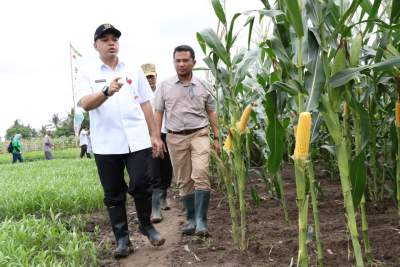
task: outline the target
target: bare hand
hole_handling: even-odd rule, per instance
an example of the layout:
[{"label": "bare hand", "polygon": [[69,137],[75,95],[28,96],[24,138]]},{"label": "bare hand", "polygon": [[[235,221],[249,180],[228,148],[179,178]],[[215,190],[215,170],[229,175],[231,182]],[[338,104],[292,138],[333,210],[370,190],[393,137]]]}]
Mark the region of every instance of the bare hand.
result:
[{"label": "bare hand", "polygon": [[112,96],[114,93],[119,91],[123,85],[123,83],[119,83],[121,82],[117,81],[123,77],[118,77],[114,79],[110,84],[108,91],[109,96]]},{"label": "bare hand", "polygon": [[164,157],[164,153],[167,152],[164,142],[159,138],[153,138],[152,136],[151,140],[152,146],[152,154],[153,158],[159,157],[163,159]]},{"label": "bare hand", "polygon": [[214,150],[218,153],[216,154],[220,154],[221,150],[221,147],[218,139],[214,139],[214,144],[213,144],[214,146]]}]

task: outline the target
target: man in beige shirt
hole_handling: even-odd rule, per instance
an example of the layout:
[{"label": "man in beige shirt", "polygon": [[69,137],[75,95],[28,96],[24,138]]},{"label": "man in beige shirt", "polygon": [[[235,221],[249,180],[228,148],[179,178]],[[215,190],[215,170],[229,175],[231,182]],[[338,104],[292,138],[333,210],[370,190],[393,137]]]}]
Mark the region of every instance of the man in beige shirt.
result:
[{"label": "man in beige shirt", "polygon": [[205,81],[193,76],[192,70],[196,62],[194,51],[190,46],[182,45],[175,48],[173,55],[175,68],[177,75],[162,82],[154,97],[155,118],[157,126],[160,132],[164,111],[166,115],[167,143],[175,176],[186,212],[187,221],[182,230],[184,234],[194,234],[204,236],[208,236],[207,221],[207,214],[211,188],[208,174],[210,150],[209,129],[210,123],[214,136],[214,147],[218,153],[221,148],[218,139],[217,116],[215,110],[215,101],[210,92],[210,85]]}]

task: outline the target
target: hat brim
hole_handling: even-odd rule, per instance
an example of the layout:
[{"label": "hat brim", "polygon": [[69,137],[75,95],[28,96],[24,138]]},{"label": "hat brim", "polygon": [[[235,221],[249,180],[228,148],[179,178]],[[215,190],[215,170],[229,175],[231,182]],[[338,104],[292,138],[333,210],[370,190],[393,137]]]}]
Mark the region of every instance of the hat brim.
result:
[{"label": "hat brim", "polygon": [[104,37],[104,35],[112,33],[115,37],[119,38],[121,36],[121,32],[118,30],[114,28],[109,28],[111,29],[107,29],[104,31],[98,36],[96,36],[95,41],[100,38]]},{"label": "hat brim", "polygon": [[146,77],[149,76],[156,76],[157,75],[156,72],[149,71],[151,72],[146,72],[144,73]]}]

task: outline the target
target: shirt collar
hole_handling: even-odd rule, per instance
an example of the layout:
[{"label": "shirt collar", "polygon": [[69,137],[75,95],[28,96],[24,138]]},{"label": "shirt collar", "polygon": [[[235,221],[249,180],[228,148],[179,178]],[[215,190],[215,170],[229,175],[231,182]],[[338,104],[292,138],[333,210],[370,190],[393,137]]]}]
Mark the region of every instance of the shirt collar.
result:
[{"label": "shirt collar", "polygon": [[[109,66],[105,64],[104,63],[98,56],[98,63],[100,67],[101,72],[102,71],[107,70],[111,70]],[[126,65],[125,64],[125,63],[118,58],[118,62],[115,70],[117,72]]]},{"label": "shirt collar", "polygon": [[[199,81],[198,81],[197,77],[195,77],[192,73],[192,77],[190,83],[192,85],[198,85]],[[174,79],[175,84],[177,84],[181,83],[178,77],[178,75],[176,75],[175,74]]]}]

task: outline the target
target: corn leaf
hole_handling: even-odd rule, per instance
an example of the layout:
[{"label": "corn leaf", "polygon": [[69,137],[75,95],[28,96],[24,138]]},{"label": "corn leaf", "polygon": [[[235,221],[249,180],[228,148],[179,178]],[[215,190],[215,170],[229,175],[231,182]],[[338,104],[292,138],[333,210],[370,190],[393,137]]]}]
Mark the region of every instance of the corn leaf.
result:
[{"label": "corn leaf", "polygon": [[267,127],[266,136],[268,145],[270,149],[270,154],[268,158],[267,166],[270,173],[275,174],[279,169],[281,162],[283,158],[284,148],[284,141],[285,133],[284,129],[281,124],[278,120],[276,116],[271,116],[273,117],[269,119],[269,123]]},{"label": "corn leaf", "polygon": [[229,53],[231,47],[232,47],[234,42],[236,38],[233,38],[233,30],[236,19],[242,14],[240,13],[236,13],[233,17],[230,23],[229,29],[228,33],[226,37],[226,49]]},{"label": "corn leaf", "polygon": [[345,24],[347,20],[355,14],[357,8],[360,4],[362,0],[353,0],[350,6],[343,15],[338,23],[335,28],[335,30],[331,35],[331,39],[333,40],[336,38],[337,34],[342,32],[345,27]]},{"label": "corn leaf", "polygon": [[256,189],[254,185],[251,188],[251,193],[252,199],[254,203],[257,207],[259,206],[261,202],[261,198],[260,198]]},{"label": "corn leaf", "polygon": [[333,75],[330,81],[332,87],[335,88],[342,86],[346,84],[351,80],[358,76],[360,72],[360,71],[370,68],[367,66],[363,66],[359,67],[353,68],[348,68],[341,71]]},{"label": "corn leaf", "polygon": [[244,79],[246,75],[249,71],[250,66],[254,63],[258,56],[260,51],[258,48],[247,53],[246,55],[238,66],[233,78],[233,83],[236,84]]},{"label": "corn leaf", "polygon": [[352,193],[353,203],[355,210],[359,206],[361,199],[365,191],[366,183],[366,179],[367,173],[365,161],[365,151],[363,150],[351,161],[350,168],[350,178],[352,186]]},{"label": "corn leaf", "polygon": [[200,34],[202,38],[205,42],[224,63],[229,66],[231,65],[229,55],[222,44],[214,30],[210,28],[208,28],[201,31]]},{"label": "corn leaf", "polygon": [[354,109],[357,116],[356,119],[359,120],[359,124],[361,128],[361,148],[359,149],[363,150],[367,145],[369,141],[370,125],[370,121],[368,112],[364,108],[361,104],[353,100],[350,103],[353,109]]},{"label": "corn leaf", "polygon": [[398,0],[392,0],[392,6],[390,19],[390,23],[391,25],[397,23],[397,22],[400,17],[400,1]]},{"label": "corn leaf", "polygon": [[285,0],[286,8],[286,16],[290,23],[293,28],[294,28],[298,38],[302,38],[304,35],[303,25],[302,16],[298,0]]},{"label": "corn leaf", "polygon": [[[377,18],[378,11],[381,4],[382,0],[375,0],[373,4],[372,8],[363,9],[368,12],[369,9],[369,15],[368,20],[372,20]],[[374,22],[373,21],[369,21],[365,29],[365,33],[372,31],[374,24]],[[366,0],[364,0],[365,3]]]},{"label": "corn leaf", "polygon": [[206,44],[200,33],[197,32],[196,35],[197,40],[204,54],[206,54]]},{"label": "corn leaf", "polygon": [[255,18],[254,16],[250,16],[247,20],[245,24],[245,27],[248,23],[249,25],[248,39],[247,46],[249,50],[250,48],[251,37],[252,35],[254,22]]},{"label": "corn leaf", "polygon": [[225,25],[226,25],[226,18],[224,10],[219,0],[212,0],[212,5],[215,13],[220,21]]},{"label": "corn leaf", "polygon": [[308,40],[307,44],[308,49],[306,50],[305,57],[307,61],[306,65],[307,69],[305,76],[305,87],[308,92],[309,98],[308,96],[306,107],[306,111],[312,111],[318,109],[319,98],[321,94],[323,87],[325,83],[325,76],[324,69],[322,65],[322,57],[318,42],[314,34],[310,31],[308,31]]}]

